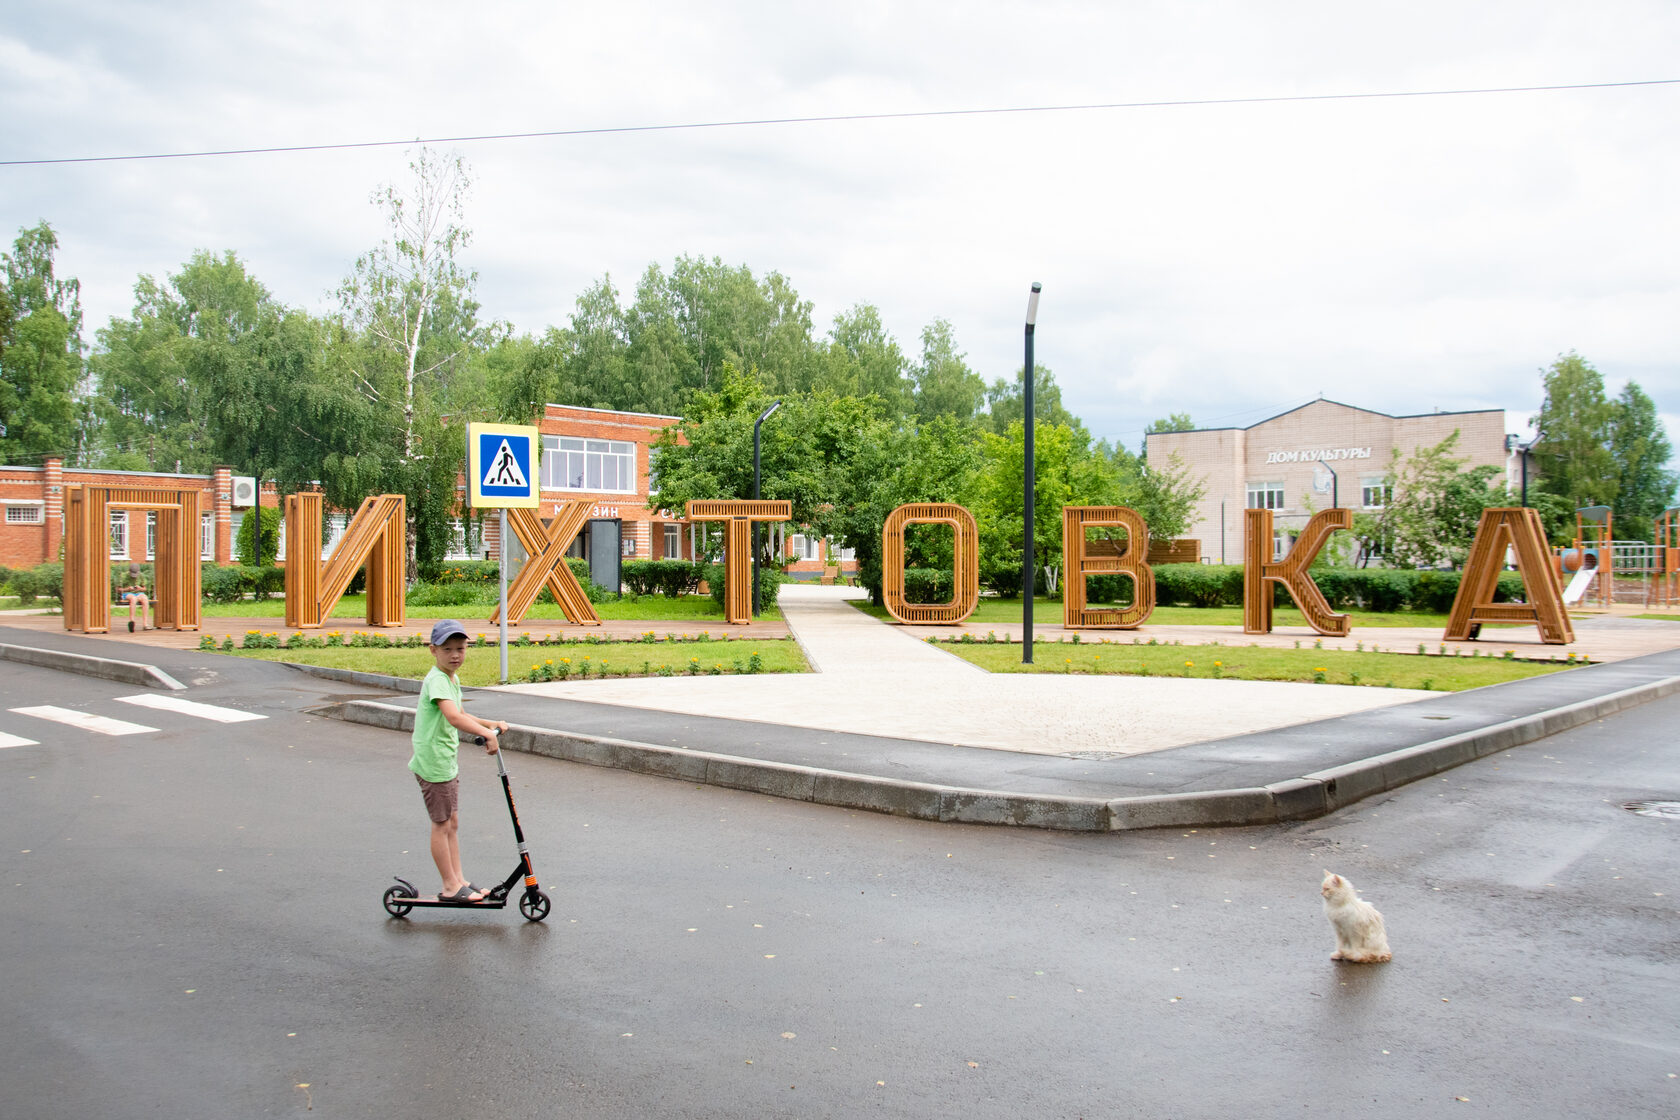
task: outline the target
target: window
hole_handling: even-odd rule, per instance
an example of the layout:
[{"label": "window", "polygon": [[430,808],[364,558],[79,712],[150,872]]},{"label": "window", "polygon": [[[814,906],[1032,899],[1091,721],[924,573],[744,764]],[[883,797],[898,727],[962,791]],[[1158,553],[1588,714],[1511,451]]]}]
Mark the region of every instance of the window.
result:
[{"label": "window", "polygon": [[146,515],[146,547],[145,558],[152,559],[156,557],[156,539],[157,517],[156,512],[148,511]]},{"label": "window", "polygon": [[1377,509],[1385,507],[1389,497],[1390,490],[1387,480],[1379,475],[1362,479],[1362,507],[1368,509]]},{"label": "window", "polygon": [[544,436],[541,475],[541,488],[598,492],[636,493],[636,444],[626,441],[612,441],[553,436]]},{"label": "window", "polygon": [[1281,481],[1269,482],[1252,482],[1247,485],[1247,508],[1255,508],[1276,510],[1285,508],[1284,493],[1284,485]]},{"label": "window", "polygon": [[681,553],[680,526],[673,523],[668,523],[663,526],[663,557],[669,559],[680,559]]},{"label": "window", "polygon": [[7,505],[6,510],[5,523],[10,524],[44,524],[44,507],[39,505]]},{"label": "window", "polygon": [[126,559],[128,555],[128,518],[126,510],[114,510],[109,512],[110,532],[110,559]]},{"label": "window", "polygon": [[201,514],[200,535],[200,555],[202,561],[215,561],[215,525],[214,514]]},{"label": "window", "polygon": [[1293,531],[1282,529],[1274,530],[1273,539],[1273,553],[1272,558],[1274,562],[1282,560],[1288,554],[1296,539],[1296,535]]},{"label": "window", "polygon": [[786,552],[789,557],[796,560],[816,560],[820,558],[820,546],[821,538],[802,534],[796,534],[787,538]]}]

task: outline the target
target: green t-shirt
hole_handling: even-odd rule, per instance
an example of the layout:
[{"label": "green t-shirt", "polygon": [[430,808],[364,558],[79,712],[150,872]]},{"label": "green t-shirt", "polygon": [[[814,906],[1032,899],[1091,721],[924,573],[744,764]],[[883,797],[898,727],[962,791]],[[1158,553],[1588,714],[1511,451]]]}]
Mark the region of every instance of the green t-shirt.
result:
[{"label": "green t-shirt", "polygon": [[459,681],[434,666],[423,679],[412,737],[414,752],[408,767],[423,779],[432,782],[447,782],[457,777],[459,736],[456,728],[445,719],[437,703],[441,700],[452,700],[459,707],[463,698]]}]

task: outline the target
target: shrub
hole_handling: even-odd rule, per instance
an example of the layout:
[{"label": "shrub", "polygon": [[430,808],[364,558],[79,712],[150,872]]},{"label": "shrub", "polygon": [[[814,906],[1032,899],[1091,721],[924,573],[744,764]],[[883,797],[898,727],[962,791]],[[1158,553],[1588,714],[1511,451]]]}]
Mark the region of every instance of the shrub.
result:
[{"label": "shrub", "polygon": [[1166,605],[1182,604],[1199,607],[1213,607],[1242,604],[1243,595],[1243,577],[1241,565],[1166,564],[1154,567],[1157,602]]},{"label": "shrub", "polygon": [[50,598],[62,600],[63,574],[63,565],[55,563],[39,564],[31,569],[22,569],[11,572],[11,591],[18,596],[20,606],[30,606],[39,598]]},{"label": "shrub", "polygon": [[905,598],[908,603],[916,604],[949,602],[953,597],[953,576],[949,569],[906,568],[904,572],[904,584]]},{"label": "shrub", "polygon": [[624,563],[621,570],[622,580],[633,595],[641,596],[659,593],[671,598],[695,592],[702,577],[701,565],[678,559],[656,560],[631,560]]},{"label": "shrub", "polygon": [[[776,566],[760,566],[758,584],[758,610],[762,611],[766,605],[773,604],[779,591],[780,584],[788,581],[786,574]],[[724,607],[726,588],[727,568],[722,564],[705,565],[705,579],[708,585],[710,597],[721,611]]]},{"label": "shrub", "polygon": [[451,582],[418,584],[407,593],[404,601],[410,606],[453,606],[496,603],[498,599],[498,588],[496,584],[457,581]]}]

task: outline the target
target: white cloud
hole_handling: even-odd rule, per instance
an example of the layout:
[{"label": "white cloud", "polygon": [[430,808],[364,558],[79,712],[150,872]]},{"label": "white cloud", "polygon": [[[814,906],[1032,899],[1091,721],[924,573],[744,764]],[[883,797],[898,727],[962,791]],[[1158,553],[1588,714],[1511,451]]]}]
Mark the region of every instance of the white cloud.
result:
[{"label": "white cloud", "polygon": [[[933,317],[949,318],[970,361],[989,380],[1018,370],[1027,283],[1045,283],[1036,352],[1095,434],[1136,444],[1149,419],[1186,410],[1199,424],[1250,423],[1319,394],[1392,413],[1502,406],[1514,431],[1539,403],[1539,368],[1575,348],[1612,379],[1634,377],[1662,407],[1680,397],[1680,221],[1671,199],[1680,164],[1672,130],[1680,85],[1620,89],[974,116],[629,133],[460,145],[475,174],[469,214],[484,313],[533,332],[564,321],[582,287],[608,271],[627,296],[645,267],[688,252],[785,274],[814,306],[819,331],[854,302],[874,302],[908,353]],[[1328,4],[854,4],[822,10],[778,3],[563,5],[298,2],[281,5],[78,3],[21,11],[0,34],[0,150],[15,158],[194,150],[837,114],[1509,86],[1672,77],[1680,10],[1662,2]],[[177,270],[195,249],[234,249],[282,300],[321,310],[353,262],[385,233],[369,192],[405,177],[405,152],[395,147],[221,158],[0,168],[0,219],[12,230],[46,217],[61,234],[60,272],[81,278],[90,328],[127,312],[136,275]]]}]

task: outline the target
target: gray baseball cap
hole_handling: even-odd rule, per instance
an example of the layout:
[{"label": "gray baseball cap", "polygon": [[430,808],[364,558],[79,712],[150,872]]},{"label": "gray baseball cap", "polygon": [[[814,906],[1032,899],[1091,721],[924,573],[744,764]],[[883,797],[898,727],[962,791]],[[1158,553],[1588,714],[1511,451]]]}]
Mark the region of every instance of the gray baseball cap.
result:
[{"label": "gray baseball cap", "polygon": [[469,637],[466,631],[458,621],[450,619],[445,619],[437,622],[432,629],[430,640],[431,646],[441,646],[454,636]]}]

